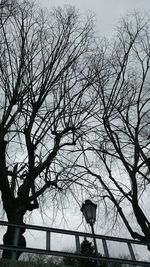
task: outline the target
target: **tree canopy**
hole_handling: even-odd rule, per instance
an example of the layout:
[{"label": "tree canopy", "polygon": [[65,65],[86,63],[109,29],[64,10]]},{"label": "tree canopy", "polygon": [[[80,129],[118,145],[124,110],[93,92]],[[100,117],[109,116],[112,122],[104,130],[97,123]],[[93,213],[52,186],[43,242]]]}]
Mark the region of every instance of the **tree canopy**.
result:
[{"label": "tree canopy", "polygon": [[[23,218],[27,211],[31,211],[39,207],[39,198],[45,196],[44,193],[54,189],[57,193],[74,182],[68,178],[66,172],[70,156],[69,153],[71,147],[75,147],[85,132],[87,127],[86,122],[91,116],[92,105],[90,94],[91,81],[93,73],[89,66],[92,59],[92,54],[93,46],[91,41],[93,34],[93,27],[92,18],[89,17],[82,22],[78,13],[74,7],[70,7],[54,9],[48,13],[38,8],[34,2],[30,1],[14,1],[11,9],[9,1],[5,1],[2,7],[2,11],[0,23],[0,97],[0,153],[1,157],[0,166],[1,171],[0,176],[0,187],[3,206],[9,222],[17,223],[22,223]],[[87,76],[91,77],[88,82]]]},{"label": "tree canopy", "polygon": [[[89,138],[83,145],[84,159],[84,163],[82,167],[85,171],[85,175],[95,178],[95,184],[97,191],[95,199],[98,198],[104,203],[105,207],[111,207],[115,214],[114,219],[114,223],[120,216],[132,237],[143,241],[150,242],[150,219],[149,212],[146,208],[149,195],[149,189],[150,181],[149,177],[150,169],[150,138],[149,134],[150,116],[150,82],[149,78],[150,70],[150,27],[149,16],[140,14],[136,12],[123,18],[122,18],[113,42],[109,45],[103,46],[103,66],[101,60],[97,61],[93,66],[97,79],[93,86],[93,91],[97,93],[95,100],[96,108],[93,112],[93,130]],[[129,219],[131,212],[133,216],[133,220]],[[93,160],[93,152],[95,156],[95,164]]]},{"label": "tree canopy", "polygon": [[[22,223],[26,213],[39,207],[40,200],[46,198],[49,192],[49,201],[53,201],[53,196],[74,184],[80,185],[81,192],[86,195],[88,194],[97,201],[103,202],[106,208],[113,208],[115,215],[115,221],[120,216],[132,237],[146,242],[150,242],[150,220],[149,213],[145,209],[149,188],[150,160],[149,156],[150,142],[149,126],[150,122],[150,91],[149,87],[150,49],[150,24],[149,16],[140,14],[136,12],[122,18],[113,40],[109,41],[95,38],[92,18],[81,19],[80,15],[74,7],[57,8],[48,13],[37,7],[34,2],[26,0],[10,1],[6,0],[1,2],[0,25],[0,153],[1,157],[0,166],[0,188],[3,207],[6,213],[8,221],[14,223]],[[136,230],[129,217],[129,213],[132,213],[136,226]],[[8,228],[8,232],[11,232],[10,236],[14,234],[13,229]],[[10,244],[10,240],[6,240],[5,244]]]}]

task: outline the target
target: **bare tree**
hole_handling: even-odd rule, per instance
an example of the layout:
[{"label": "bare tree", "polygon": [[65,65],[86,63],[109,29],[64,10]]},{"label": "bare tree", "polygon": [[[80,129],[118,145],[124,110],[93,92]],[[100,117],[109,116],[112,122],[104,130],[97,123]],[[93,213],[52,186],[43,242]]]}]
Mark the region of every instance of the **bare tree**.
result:
[{"label": "bare tree", "polygon": [[16,2],[15,0],[9,1],[11,0],[1,0],[0,5],[0,18],[1,22],[0,24],[1,26],[4,25],[8,18],[15,12],[16,6]]},{"label": "bare tree", "polygon": [[[86,174],[95,178],[95,185],[97,188],[99,198],[104,201],[105,205],[115,209],[115,220],[119,214],[132,237],[143,241],[150,242],[150,212],[145,210],[148,206],[148,202],[150,179],[149,175],[150,171],[150,133],[149,129],[150,125],[150,20],[148,16],[135,13],[123,18],[120,25],[117,30],[117,34],[112,44],[107,45],[104,55],[105,69],[102,68],[98,60],[93,65],[97,78],[97,82],[93,84],[93,89],[97,94],[95,101],[97,101],[96,112],[93,109],[93,131],[83,146],[84,158],[84,163],[83,168]],[[135,224],[128,217],[129,211],[133,213]],[[94,161],[93,152],[96,156],[96,162]]]},{"label": "bare tree", "polygon": [[[64,9],[58,8],[49,13],[38,9],[32,1],[19,1],[15,3],[15,11],[8,15],[4,24],[1,18],[0,23],[0,115],[1,119],[0,126],[0,153],[1,157],[0,164],[0,187],[3,206],[9,222],[14,223],[23,223],[23,218],[27,211],[31,211],[39,207],[39,201],[40,197],[50,190],[60,191],[74,181],[69,182],[63,174],[69,164],[69,158],[68,153],[71,147],[75,147],[86,130],[86,122],[91,115],[92,103],[88,91],[91,85],[92,70],[88,66],[90,59],[92,50],[91,41],[93,33],[92,26],[92,19],[88,18],[85,22],[81,21],[79,16],[73,7],[69,7]],[[14,232],[13,228],[8,227],[7,233],[10,238],[4,238],[4,244],[11,244],[13,238]],[[10,253],[4,252],[3,257],[10,258]],[[88,75],[91,79],[86,79]]]}]

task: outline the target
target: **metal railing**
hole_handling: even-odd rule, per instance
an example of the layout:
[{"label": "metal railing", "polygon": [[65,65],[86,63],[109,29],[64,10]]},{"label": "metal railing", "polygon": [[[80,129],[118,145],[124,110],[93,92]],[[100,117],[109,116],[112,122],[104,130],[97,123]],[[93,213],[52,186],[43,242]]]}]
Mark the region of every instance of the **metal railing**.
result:
[{"label": "metal railing", "polygon": [[[150,262],[145,261],[136,259],[136,256],[134,252],[133,245],[144,246],[148,247],[150,244],[134,240],[122,238],[107,236],[87,233],[74,231],[45,227],[26,224],[11,224],[4,221],[0,221],[0,225],[5,226],[11,226],[15,228],[15,233],[13,243],[13,245],[9,246],[4,245],[0,243],[0,250],[6,249],[12,251],[12,259],[15,260],[18,251],[30,253],[59,256],[66,257],[80,258],[83,259],[96,260],[100,262],[107,262],[108,264],[112,262],[116,262],[124,264],[130,264],[140,266],[150,266]],[[32,247],[18,247],[19,241],[19,237],[21,228],[45,232],[46,237],[45,248],[43,249]],[[53,233],[74,236],[75,242],[75,252],[70,252],[54,250],[51,249],[51,234]],[[101,240],[103,248],[104,254],[102,255],[99,254],[95,255],[86,255],[81,253],[81,248],[80,237],[84,238],[88,238],[93,239],[94,237],[96,241]],[[126,243],[130,257],[130,259],[124,259],[117,257],[113,257],[109,255],[108,241],[112,241],[122,243]]]}]

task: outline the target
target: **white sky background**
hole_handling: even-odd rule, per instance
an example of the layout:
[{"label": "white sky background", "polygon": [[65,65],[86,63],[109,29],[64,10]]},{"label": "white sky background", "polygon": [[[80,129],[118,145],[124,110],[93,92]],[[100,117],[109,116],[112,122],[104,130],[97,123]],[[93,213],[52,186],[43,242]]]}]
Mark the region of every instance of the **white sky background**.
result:
[{"label": "white sky background", "polygon": [[[150,0],[37,0],[40,6],[47,9],[47,10],[51,10],[51,8],[60,6],[62,7],[65,5],[72,5],[76,7],[81,13],[81,14],[85,14],[90,11],[91,13],[95,15],[96,31],[100,34],[101,38],[103,36],[111,37],[120,18],[124,15],[128,13],[132,12],[136,10],[142,12],[150,12]],[[70,213],[67,209],[65,210],[66,218],[67,223],[65,225],[61,223],[61,219],[57,221],[57,219],[53,225],[48,219],[47,223],[54,227],[70,229],[71,230],[77,230],[81,231],[85,229],[85,226],[82,223],[82,216],[78,206],[76,209]],[[100,229],[95,224],[96,232],[100,234],[105,234],[105,227]],[[39,218],[39,224],[43,223]],[[36,220],[36,225],[38,222]],[[109,232],[106,234],[110,234]],[[50,214],[52,213],[47,212]]]},{"label": "white sky background", "polygon": [[112,33],[116,24],[121,16],[122,15],[135,10],[142,11],[150,11],[150,0],[38,0],[39,4],[44,7],[48,8],[66,5],[72,5],[76,7],[81,13],[85,13],[89,11],[95,14],[96,22],[100,35],[105,35],[109,37]]},{"label": "white sky background", "polygon": [[[131,11],[137,10],[141,12],[150,12],[150,0],[37,0],[40,6],[50,10],[53,7],[68,5],[72,5],[76,7],[82,13],[80,14],[85,14],[90,11],[91,13],[95,15],[96,29],[99,33],[101,37],[105,35],[109,38],[112,35],[116,25],[120,17],[128,12],[133,12]],[[64,212],[66,219],[66,223],[62,223],[61,218],[61,214],[57,217],[55,222],[52,223],[52,219],[46,219],[43,225],[51,227],[64,228],[72,230],[84,231],[88,232],[89,229],[87,225],[85,229],[85,224],[82,223],[82,215],[80,211],[79,207],[75,207],[74,210],[65,209]],[[34,211],[32,219],[30,223],[42,226],[43,222],[37,211]],[[37,247],[41,247],[42,237],[35,234],[34,236],[30,236],[31,238],[30,244],[33,243],[37,245]],[[98,225],[95,225],[96,232],[100,234],[106,234],[105,225],[99,229]],[[49,217],[52,218],[54,212],[47,210]],[[66,243],[66,248],[70,247],[71,249],[71,244],[68,239],[68,246]],[[56,240],[54,241],[60,243],[60,240]],[[126,230],[122,230],[124,231],[124,238]],[[99,218],[100,221],[100,215]]]}]

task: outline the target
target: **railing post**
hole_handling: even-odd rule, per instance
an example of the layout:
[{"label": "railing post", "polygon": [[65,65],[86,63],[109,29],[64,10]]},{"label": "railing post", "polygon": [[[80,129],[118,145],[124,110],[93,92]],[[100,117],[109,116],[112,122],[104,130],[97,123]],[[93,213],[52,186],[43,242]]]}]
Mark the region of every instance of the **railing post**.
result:
[{"label": "railing post", "polygon": [[[103,246],[104,252],[105,257],[109,258],[109,254],[107,244],[106,239],[102,239]],[[107,267],[111,267],[111,263],[108,262],[107,265]]]},{"label": "railing post", "polygon": [[81,253],[80,244],[79,237],[80,236],[76,235],[75,236],[76,249],[76,253],[80,253],[79,254]]},{"label": "railing post", "polygon": [[132,260],[135,261],[136,261],[136,258],[134,253],[133,248],[131,244],[132,243],[127,242],[129,243],[127,243],[130,254]]},{"label": "railing post", "polygon": [[50,240],[51,242],[50,237],[50,231],[46,231],[46,250],[50,251],[51,247],[51,243]]},{"label": "railing post", "polygon": [[103,246],[104,252],[105,257],[108,257],[109,259],[109,254],[106,240],[104,239],[102,239]]}]

